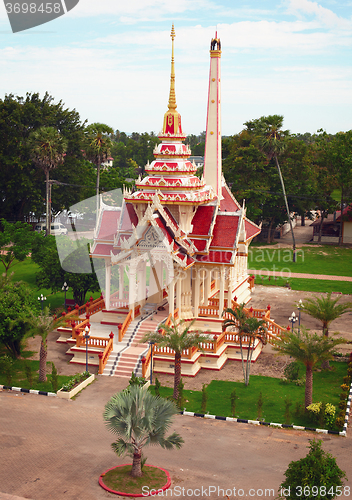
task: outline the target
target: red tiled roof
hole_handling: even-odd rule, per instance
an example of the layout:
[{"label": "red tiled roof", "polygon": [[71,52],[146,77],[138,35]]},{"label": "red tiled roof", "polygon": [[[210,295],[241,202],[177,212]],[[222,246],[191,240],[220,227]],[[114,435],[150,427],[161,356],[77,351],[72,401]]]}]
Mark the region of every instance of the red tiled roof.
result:
[{"label": "red tiled roof", "polygon": [[245,227],[247,238],[247,240],[253,237],[261,232],[261,228],[260,230],[255,224],[250,221],[246,219],[245,222]]},{"label": "red tiled roof", "polygon": [[[349,205],[343,210],[342,215],[344,221],[348,220],[348,221],[352,220],[352,205]],[[335,215],[340,214],[336,217],[336,221],[341,221],[341,211],[335,213],[337,214]]]},{"label": "red tiled roof", "polygon": [[234,198],[227,185],[223,186],[222,187],[222,194],[223,198],[220,202],[220,210],[222,211],[235,212],[239,210],[241,208],[237,201]]},{"label": "red tiled roof", "polygon": [[193,228],[192,235],[209,235],[211,225],[216,207],[214,206],[199,206],[192,220]]},{"label": "red tiled roof", "polygon": [[232,251],[211,251],[206,255],[197,256],[197,261],[205,263],[207,262],[210,263],[218,263],[229,264],[231,260],[233,253]]},{"label": "red tiled roof", "polygon": [[136,227],[138,223],[138,218],[134,208],[132,204],[130,203],[126,203],[123,208],[122,219],[120,229],[123,230],[131,230],[132,228],[132,224]]},{"label": "red tiled roof", "polygon": [[94,256],[110,256],[110,253],[112,250],[115,255],[118,253],[116,249],[114,249],[112,244],[104,244],[100,243],[102,244],[97,244],[92,254]]},{"label": "red tiled roof", "polygon": [[207,242],[207,240],[203,240],[191,239],[191,240],[195,246],[197,250],[197,251],[202,252],[205,250]]},{"label": "red tiled roof", "polygon": [[217,214],[216,221],[213,232],[213,238],[211,244],[211,248],[215,247],[226,248],[230,248],[232,249],[235,243],[239,219],[238,216],[225,215],[221,215]]},{"label": "red tiled roof", "polygon": [[166,237],[168,241],[169,244],[174,241],[172,236],[169,231],[168,228],[165,227],[163,220],[159,217],[158,216],[155,220],[156,223]]},{"label": "red tiled roof", "polygon": [[117,211],[105,210],[102,215],[102,220],[100,226],[99,233],[97,239],[113,240],[114,236],[117,231],[117,227],[121,212]]}]

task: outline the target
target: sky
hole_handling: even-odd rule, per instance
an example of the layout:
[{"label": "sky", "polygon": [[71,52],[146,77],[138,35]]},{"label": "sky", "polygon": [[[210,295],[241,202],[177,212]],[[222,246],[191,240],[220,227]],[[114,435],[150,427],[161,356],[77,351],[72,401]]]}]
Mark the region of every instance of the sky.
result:
[{"label": "sky", "polygon": [[231,135],[241,132],[246,121],[273,114],[284,115],[284,127],[293,133],[316,132],[319,128],[331,133],[352,129],[352,0],[270,0],[99,0],[80,0],[77,6],[63,16],[50,22],[22,32],[12,33],[3,2],[0,7],[0,99],[9,94],[24,96],[28,92],[50,93],[56,101],[62,100],[66,108],[78,110],[82,121],[106,123],[115,129],[126,132],[160,132],[169,95],[171,47],[170,31],[173,22],[176,30],[175,53],[177,110],[181,113],[184,133],[197,135],[205,129],[210,57],[209,52],[211,39],[217,31],[222,43],[221,71],[222,97],[222,135]]}]

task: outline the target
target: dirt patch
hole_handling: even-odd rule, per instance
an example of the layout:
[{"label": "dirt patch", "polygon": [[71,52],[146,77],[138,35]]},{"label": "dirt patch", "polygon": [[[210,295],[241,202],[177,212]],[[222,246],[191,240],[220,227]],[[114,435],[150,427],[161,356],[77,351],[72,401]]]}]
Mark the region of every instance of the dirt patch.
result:
[{"label": "dirt patch", "polygon": [[[223,368],[219,371],[201,369],[199,373],[194,377],[183,377],[183,382],[185,386],[185,389],[201,391],[203,384],[207,385],[213,380],[222,380],[238,382],[243,382],[243,374],[241,361],[228,360]],[[283,356],[278,356],[271,353],[262,352],[257,361],[251,364],[250,374],[280,378],[283,376],[284,369],[288,362],[292,361],[289,357]],[[173,387],[173,375],[161,374],[154,373],[155,375],[163,386]]]}]

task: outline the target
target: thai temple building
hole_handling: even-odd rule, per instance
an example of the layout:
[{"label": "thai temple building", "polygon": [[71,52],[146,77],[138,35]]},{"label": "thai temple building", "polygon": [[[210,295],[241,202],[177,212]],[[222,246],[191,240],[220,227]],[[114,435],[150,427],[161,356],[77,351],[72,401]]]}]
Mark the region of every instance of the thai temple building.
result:
[{"label": "thai temple building", "polygon": [[220,70],[221,52],[220,40],[216,37],[211,41],[209,88],[204,173],[200,178],[196,174],[197,167],[188,160],[192,152],[184,142],[185,138],[176,102],[174,48],[175,31],[173,26],[171,33],[172,44],[171,77],[168,108],[164,116],[162,130],[159,135],[160,143],[154,150],[155,161],[145,166],[146,177],[137,179],[135,192],[126,189],[122,208],[118,209],[102,204],[91,257],[104,259],[106,272],[105,300],[107,309],[116,306],[116,300],[111,304],[112,269],[118,268],[119,300],[126,301],[131,309],[138,304],[143,308],[147,304],[159,306],[167,302],[168,310],[172,315],[177,308],[180,318],[197,318],[208,304],[210,298],[218,299],[218,314],[220,318],[225,304],[230,304],[234,297],[240,303],[249,301],[250,293],[247,270],[247,257],[249,244],[260,231],[258,226],[246,218],[246,209],[235,200],[222,175],[221,144],[221,74]]},{"label": "thai temple building", "polygon": [[[85,306],[86,318],[79,324],[72,323],[72,331],[63,332],[59,340],[73,344],[68,354],[74,354],[73,362],[84,363],[85,350],[84,329],[90,327],[89,351],[92,364],[99,364],[99,373],[129,377],[132,371],[138,375],[147,375],[150,365],[150,355],[153,348],[154,372],[172,373],[174,369],[172,362],[174,353],[167,349],[139,343],[144,333],[159,328],[161,323],[176,318],[195,321],[195,328],[208,334],[209,341],[200,352],[196,347],[183,353],[181,363],[182,376],[194,376],[202,368],[220,370],[228,358],[240,360],[239,339],[235,332],[222,332],[223,309],[249,302],[255,277],[248,277],[247,266],[248,248],[252,240],[260,231],[260,227],[247,219],[245,206],[239,204],[233,196],[222,175],[221,134],[221,44],[217,35],[211,40],[209,86],[204,167],[203,175],[197,176],[197,166],[188,160],[192,152],[184,142],[186,138],[176,103],[174,47],[175,32],[172,26],[171,36],[172,42],[171,75],[168,108],[163,118],[159,141],[154,151],[155,160],[145,167],[146,176],[137,180],[135,191],[124,189],[122,206],[109,206],[101,200],[98,219],[90,254],[96,262],[104,262],[103,295],[99,302],[93,301]],[[281,330],[270,318],[270,307],[266,310],[247,309],[248,314],[268,320],[268,334],[275,335]],[[251,361],[256,360],[262,349],[262,343],[257,340]]]}]

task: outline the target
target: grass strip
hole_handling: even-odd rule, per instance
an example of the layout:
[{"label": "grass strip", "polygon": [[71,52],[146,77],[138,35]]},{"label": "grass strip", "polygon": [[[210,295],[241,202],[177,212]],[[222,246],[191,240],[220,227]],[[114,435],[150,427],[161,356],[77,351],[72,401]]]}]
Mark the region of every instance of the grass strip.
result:
[{"label": "grass strip", "polygon": [[325,293],[326,292],[331,292],[347,294],[352,294],[352,282],[325,280],[305,278],[287,278],[264,276],[257,276],[255,278],[255,283],[259,285],[268,286],[278,286],[285,287],[289,283],[290,288],[294,290]]},{"label": "grass strip", "polygon": [[[237,397],[235,417],[243,419],[257,420],[257,405],[260,392],[262,392],[263,401],[262,414],[261,418],[267,422],[282,423],[286,423],[303,426],[316,427],[316,423],[306,414],[302,411],[304,407],[305,386],[297,386],[294,382],[283,383],[281,379],[256,375],[251,375],[249,384],[247,388],[243,382],[238,382],[214,380],[207,387],[208,396],[207,407],[206,411],[213,415],[232,417],[230,395],[235,388]],[[347,364],[343,362],[330,362],[332,369],[328,371],[315,371],[313,378],[313,402],[320,402],[330,403],[336,406],[336,414],[338,413],[339,395],[341,391],[340,387],[347,372]],[[201,411],[202,391],[184,390],[185,404],[186,410],[197,413],[204,413]],[[285,402],[288,398],[292,404],[290,410],[290,422],[285,422]],[[160,392],[162,397],[172,397],[173,389],[168,387],[161,387]],[[305,368],[301,364],[299,378],[305,374]],[[154,385],[150,389],[154,394]],[[298,412],[299,404],[301,406]]]},{"label": "grass strip", "polygon": [[323,274],[341,276],[352,276],[352,248],[324,245],[322,246],[306,246],[298,248],[296,252],[296,262],[292,263],[292,249],[288,248],[250,247],[248,254],[248,269],[264,269],[278,272],[282,271],[296,273]]}]

